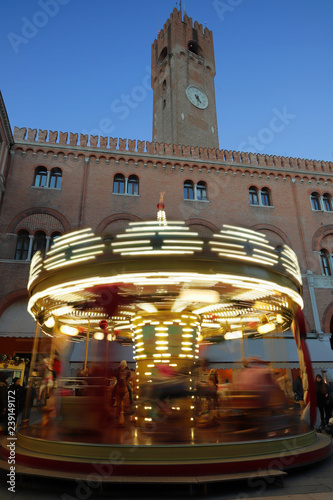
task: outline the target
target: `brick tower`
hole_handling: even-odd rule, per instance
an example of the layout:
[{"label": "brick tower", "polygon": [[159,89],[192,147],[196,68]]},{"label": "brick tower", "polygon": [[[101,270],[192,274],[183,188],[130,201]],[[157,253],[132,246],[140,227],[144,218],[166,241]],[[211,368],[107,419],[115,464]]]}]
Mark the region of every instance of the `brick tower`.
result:
[{"label": "brick tower", "polygon": [[212,31],[197,22],[192,23],[192,19],[185,14],[183,20],[181,12],[175,8],[152,46],[152,88],[154,93],[153,106],[153,141],[157,142],[214,148],[219,148],[214,84],[215,70],[215,62]]}]

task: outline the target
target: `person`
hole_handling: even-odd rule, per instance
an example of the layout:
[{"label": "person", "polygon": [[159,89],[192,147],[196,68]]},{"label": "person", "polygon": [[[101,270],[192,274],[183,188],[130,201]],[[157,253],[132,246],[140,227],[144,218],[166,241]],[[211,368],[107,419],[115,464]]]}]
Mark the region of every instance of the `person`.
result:
[{"label": "person", "polygon": [[53,367],[52,365],[53,377],[55,381],[59,376],[61,372],[62,367],[61,365],[61,361],[59,355],[59,354],[56,350],[54,355],[53,362]]},{"label": "person", "polygon": [[0,377],[0,423],[7,433],[7,427],[8,422],[7,421],[8,399],[8,373],[4,372],[1,372]]},{"label": "person", "polygon": [[20,384],[20,380],[18,377],[14,377],[12,383],[9,388],[10,391],[12,391],[12,395],[14,395],[15,399],[15,409],[16,429],[18,426],[19,419],[23,411],[24,397],[24,391],[21,385]]},{"label": "person", "polygon": [[317,404],[320,414],[321,422],[321,426],[324,427],[328,424],[330,418],[328,404],[328,400],[329,392],[328,385],[325,383],[320,374],[317,374],[315,382],[316,388]]},{"label": "person", "polygon": [[295,402],[299,404],[302,407],[300,408],[304,407],[304,394],[302,380],[299,374],[295,379],[293,383],[293,387],[294,397]]},{"label": "person", "polygon": [[133,390],[129,380],[131,376],[131,372],[127,364],[126,360],[122,360],[120,363],[119,367],[117,369],[115,374],[117,381],[112,391],[112,400],[115,407],[116,405],[116,401],[115,401],[117,390],[124,381],[126,381],[126,384],[129,396],[130,405],[132,405],[133,401]]}]

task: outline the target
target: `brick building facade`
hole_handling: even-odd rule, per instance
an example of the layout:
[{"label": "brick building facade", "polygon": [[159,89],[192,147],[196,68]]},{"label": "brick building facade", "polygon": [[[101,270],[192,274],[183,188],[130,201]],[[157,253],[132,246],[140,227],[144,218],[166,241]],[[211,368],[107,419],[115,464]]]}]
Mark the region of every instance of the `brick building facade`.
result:
[{"label": "brick building facade", "polygon": [[[48,249],[57,235],[87,227],[107,238],[125,229],[130,221],[154,219],[160,192],[164,190],[167,219],[184,221],[204,237],[220,230],[222,224],[242,226],[260,231],[276,246],[286,243],[295,251],[298,257],[303,278],[305,308],[304,312],[309,331],[314,336],[328,339],[333,331],[333,188],[333,162],[274,156],[225,150],[218,148],[215,99],[213,82],[215,71],[211,32],[174,9],[169,19],[152,46],[152,86],[154,93],[153,142],[33,129],[15,128],[12,138],[4,105],[1,99],[0,160],[0,273],[1,279],[0,300],[0,353],[27,352],[31,349],[34,325],[25,311],[28,298],[27,283],[31,257],[36,249]],[[191,102],[189,87],[203,89],[201,96],[209,102],[197,106]],[[176,142],[180,138],[188,139],[186,144]],[[209,58],[205,58],[206,43]]]}]

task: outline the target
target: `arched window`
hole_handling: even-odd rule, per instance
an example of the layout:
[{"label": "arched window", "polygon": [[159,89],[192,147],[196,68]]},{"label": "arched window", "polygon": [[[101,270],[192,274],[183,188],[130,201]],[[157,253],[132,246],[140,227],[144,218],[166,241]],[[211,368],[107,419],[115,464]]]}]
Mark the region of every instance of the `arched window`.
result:
[{"label": "arched window", "polygon": [[59,238],[61,235],[62,234],[58,231],[54,231],[56,232],[51,233],[50,244],[49,243],[49,248],[51,248],[54,243],[58,237]]},{"label": "arched window", "polygon": [[32,250],[32,254],[31,257],[33,256],[36,251],[40,250],[42,254],[45,252],[46,246],[46,235],[44,231],[37,231],[34,235]]},{"label": "arched window", "polygon": [[203,181],[199,181],[196,186],[196,190],[197,200],[207,200],[207,187],[205,182]]},{"label": "arched window", "polygon": [[184,199],[191,200],[195,199],[194,198],[194,186],[193,181],[189,180],[186,180],[184,183]]},{"label": "arched window", "polygon": [[139,193],[139,180],[137,176],[135,175],[130,175],[128,179],[127,186],[127,194],[134,195],[138,195]]},{"label": "arched window", "polygon": [[163,62],[166,57],[168,53],[168,51],[167,47],[165,47],[161,50],[158,61],[159,63]]},{"label": "arched window", "polygon": [[14,260],[27,260],[28,256],[29,246],[29,232],[26,230],[20,230],[18,233],[15,254]]},{"label": "arched window", "polygon": [[54,168],[51,170],[49,186],[51,188],[56,188],[60,189],[61,188],[62,176],[62,172],[60,168]]},{"label": "arched window", "polygon": [[47,183],[47,171],[46,167],[40,166],[35,169],[34,187],[46,187]]},{"label": "arched window", "polygon": [[102,236],[102,240],[106,245],[110,245],[113,240],[114,242],[115,236],[111,233],[107,233],[103,235]]},{"label": "arched window", "polygon": [[325,193],[323,196],[323,202],[324,210],[327,211],[332,211],[332,198],[329,193]]},{"label": "arched window", "polygon": [[321,209],[320,204],[320,198],[318,193],[317,192],[313,192],[312,194],[311,192],[311,199],[312,209],[318,211],[322,210]]},{"label": "arched window", "polygon": [[203,57],[203,52],[201,48],[197,42],[192,40],[188,42],[188,50],[193,53],[200,56],[201,57]]},{"label": "arched window", "polygon": [[255,186],[251,186],[249,189],[250,203],[252,205],[259,205],[258,191],[256,187]]},{"label": "arched window", "polygon": [[270,197],[270,192],[268,188],[265,187],[261,189],[261,205],[266,206],[271,206]]},{"label": "arched window", "polygon": [[124,194],[125,192],[125,178],[123,174],[115,174],[114,178],[113,187],[113,193]]},{"label": "arched window", "polygon": [[331,272],[330,259],[328,251],[324,249],[321,249],[320,252],[320,256],[323,274],[327,276],[331,276]]}]

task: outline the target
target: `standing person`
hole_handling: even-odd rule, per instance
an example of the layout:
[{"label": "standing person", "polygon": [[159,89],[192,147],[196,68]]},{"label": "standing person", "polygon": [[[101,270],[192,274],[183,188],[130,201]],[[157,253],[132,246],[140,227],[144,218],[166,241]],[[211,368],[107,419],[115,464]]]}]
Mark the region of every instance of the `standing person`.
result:
[{"label": "standing person", "polygon": [[56,351],[55,351],[52,368],[54,381],[58,378],[61,372],[62,368],[61,361],[59,355],[60,354]]},{"label": "standing person", "polygon": [[304,394],[301,376],[299,374],[294,381],[293,384],[294,398],[295,402],[299,403],[299,404],[302,410],[304,407]]},{"label": "standing person", "polygon": [[321,426],[323,427],[328,424],[330,418],[328,404],[328,398],[329,392],[328,385],[324,381],[321,376],[322,375],[317,374],[315,383],[316,387],[317,407],[319,408],[321,420]]},{"label": "standing person", "polygon": [[9,389],[15,396],[15,410],[16,428],[17,430],[19,419],[23,411],[24,395],[24,391],[21,385],[20,384],[20,380],[18,377],[14,377],[12,383],[9,388]]},{"label": "standing person", "polygon": [[0,423],[3,428],[4,428],[6,433],[8,432],[8,423],[7,419],[8,405],[8,375],[5,371],[0,374]]}]

